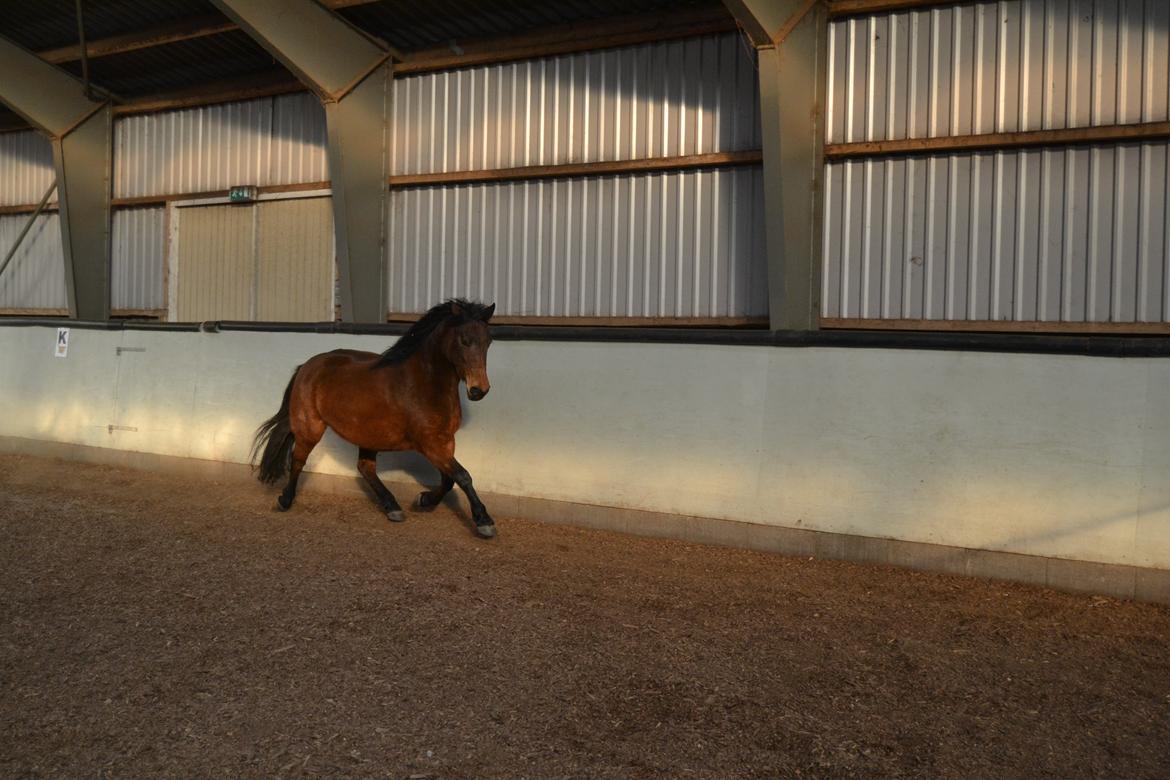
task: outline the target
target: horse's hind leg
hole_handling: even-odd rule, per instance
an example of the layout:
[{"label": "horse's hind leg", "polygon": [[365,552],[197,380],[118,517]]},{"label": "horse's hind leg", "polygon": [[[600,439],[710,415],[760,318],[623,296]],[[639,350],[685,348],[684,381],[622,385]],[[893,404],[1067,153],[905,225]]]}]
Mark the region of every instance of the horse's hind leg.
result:
[{"label": "horse's hind leg", "polygon": [[359,448],[357,467],[359,472],[370,486],[380,507],[386,514],[389,520],[396,522],[401,522],[405,520],[406,516],[395,498],[378,477],[376,467],[376,451],[363,448]]},{"label": "horse's hind leg", "polygon": [[293,426],[294,440],[289,479],[285,489],[277,499],[277,508],[286,512],[292,505],[296,496],[298,479],[309,455],[325,432],[323,423],[317,426]]},{"label": "horse's hind leg", "polygon": [[418,496],[415,502],[415,508],[421,511],[428,511],[433,509],[441,503],[443,499],[450,491],[454,484],[454,479],[450,476],[446,474],[441,474],[441,478],[440,485],[430,490],[421,492]]}]

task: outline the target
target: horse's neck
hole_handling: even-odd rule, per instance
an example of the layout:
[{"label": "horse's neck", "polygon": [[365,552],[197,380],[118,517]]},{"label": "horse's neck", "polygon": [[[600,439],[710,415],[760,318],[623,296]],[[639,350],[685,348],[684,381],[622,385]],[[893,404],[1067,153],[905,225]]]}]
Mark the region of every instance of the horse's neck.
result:
[{"label": "horse's neck", "polygon": [[440,348],[437,339],[431,338],[422,344],[411,360],[417,360],[421,371],[425,373],[429,385],[435,389],[436,397],[444,399],[453,398],[458,404],[458,391],[459,377],[453,365]]}]

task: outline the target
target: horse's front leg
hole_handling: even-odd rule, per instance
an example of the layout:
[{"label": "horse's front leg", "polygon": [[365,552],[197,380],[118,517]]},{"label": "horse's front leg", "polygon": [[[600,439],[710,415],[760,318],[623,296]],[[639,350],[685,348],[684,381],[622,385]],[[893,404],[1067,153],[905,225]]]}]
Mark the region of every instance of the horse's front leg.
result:
[{"label": "horse's front leg", "polygon": [[429,448],[421,453],[442,473],[444,485],[456,484],[464,491],[470,503],[477,534],[484,538],[491,538],[497,535],[494,522],[474,488],[471,475],[454,457],[454,440],[440,448]]}]

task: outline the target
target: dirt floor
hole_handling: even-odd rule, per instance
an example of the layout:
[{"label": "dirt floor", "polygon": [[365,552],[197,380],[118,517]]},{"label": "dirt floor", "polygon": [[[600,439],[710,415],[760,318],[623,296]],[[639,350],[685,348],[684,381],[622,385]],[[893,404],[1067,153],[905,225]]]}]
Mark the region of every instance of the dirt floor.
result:
[{"label": "dirt floor", "polygon": [[1170,609],[982,581],[685,544],[499,518],[500,538],[484,542],[450,509],[391,525],[365,500],[307,493],[288,515],[272,511],[274,493],[257,484],[204,482],[111,468],[4,455],[0,464],[0,776],[330,775],[435,778],[890,776],[941,777],[1170,776]]}]

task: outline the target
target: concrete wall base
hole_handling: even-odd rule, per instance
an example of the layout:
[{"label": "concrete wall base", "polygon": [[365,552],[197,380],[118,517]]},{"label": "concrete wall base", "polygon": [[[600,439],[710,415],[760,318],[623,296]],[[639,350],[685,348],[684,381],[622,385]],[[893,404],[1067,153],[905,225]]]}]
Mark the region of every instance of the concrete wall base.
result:
[{"label": "concrete wall base", "polygon": [[[784,555],[821,558],[1023,583],[1065,591],[1082,592],[1170,605],[1170,571],[1113,564],[1100,563],[757,524],[704,517],[680,515],[490,493],[480,493],[497,517],[512,517],[648,536],[771,552]],[[205,460],[14,437],[0,436],[0,453],[62,459],[172,474],[186,478],[251,481],[251,468],[239,463]],[[359,478],[306,472],[302,484],[304,490],[334,494],[364,495],[364,488]],[[417,483],[391,482],[389,487],[400,495],[412,497],[420,489]]]}]

